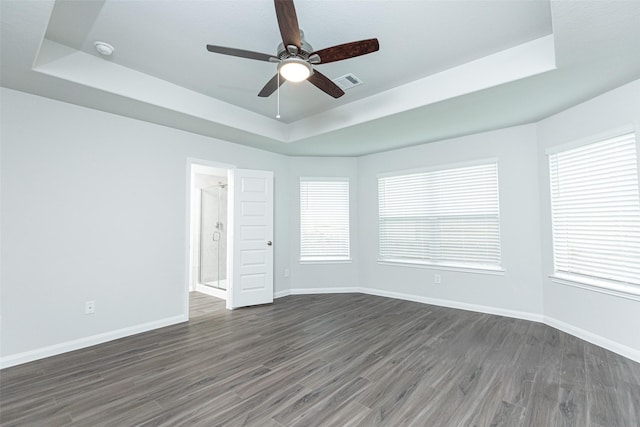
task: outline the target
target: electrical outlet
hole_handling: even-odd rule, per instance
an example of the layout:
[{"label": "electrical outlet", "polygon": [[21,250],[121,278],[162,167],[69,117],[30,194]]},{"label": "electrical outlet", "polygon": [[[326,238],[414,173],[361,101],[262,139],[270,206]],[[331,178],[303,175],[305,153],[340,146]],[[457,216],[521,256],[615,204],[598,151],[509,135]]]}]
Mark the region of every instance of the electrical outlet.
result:
[{"label": "electrical outlet", "polygon": [[441,275],[439,274],[435,274],[434,277],[434,283],[437,284],[441,284]]},{"label": "electrical outlet", "polygon": [[95,301],[86,301],[85,304],[85,314],[87,315],[91,314],[95,314]]},{"label": "electrical outlet", "polygon": [[285,270],[284,268],[284,277],[289,277],[290,275],[290,271],[287,267]]}]

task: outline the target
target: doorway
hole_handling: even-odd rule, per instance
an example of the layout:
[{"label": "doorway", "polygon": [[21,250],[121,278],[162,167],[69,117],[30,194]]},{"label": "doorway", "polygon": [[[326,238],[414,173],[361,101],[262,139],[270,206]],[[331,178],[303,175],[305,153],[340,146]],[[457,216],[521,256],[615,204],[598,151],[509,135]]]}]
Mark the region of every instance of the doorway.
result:
[{"label": "doorway", "polygon": [[190,291],[195,291],[211,295],[223,299],[227,299],[228,280],[229,216],[228,190],[230,169],[203,165],[192,165],[191,176],[191,221]]},{"label": "doorway", "polygon": [[226,308],[231,309],[273,302],[274,279],[273,274],[274,243],[273,204],[273,171],[248,170],[202,160],[188,159],[187,205],[188,257],[187,283],[185,295],[185,314],[189,314],[189,293],[196,291],[226,300]]}]

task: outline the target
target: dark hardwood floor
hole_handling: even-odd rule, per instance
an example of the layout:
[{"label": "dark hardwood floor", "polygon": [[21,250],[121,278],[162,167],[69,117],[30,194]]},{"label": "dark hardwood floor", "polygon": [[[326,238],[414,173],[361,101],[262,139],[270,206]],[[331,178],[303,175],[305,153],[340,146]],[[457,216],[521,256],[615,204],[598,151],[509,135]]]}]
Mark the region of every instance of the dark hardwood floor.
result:
[{"label": "dark hardwood floor", "polygon": [[640,364],[546,326],[537,323],[360,294],[293,296],[279,299],[272,305],[226,311],[221,300],[194,292],[191,299],[191,321],[0,371],[0,418],[2,426],[148,426],[165,425],[240,426],[376,426],[640,426]]}]

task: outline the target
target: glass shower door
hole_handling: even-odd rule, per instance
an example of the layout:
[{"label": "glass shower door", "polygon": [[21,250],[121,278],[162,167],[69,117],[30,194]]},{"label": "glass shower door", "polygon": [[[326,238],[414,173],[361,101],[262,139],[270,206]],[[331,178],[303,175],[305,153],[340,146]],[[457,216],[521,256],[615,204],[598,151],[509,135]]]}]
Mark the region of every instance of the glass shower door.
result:
[{"label": "glass shower door", "polygon": [[226,289],[226,231],[225,227],[226,217],[226,185],[217,185],[201,189],[201,215],[200,238],[200,283],[204,285],[221,289]]}]

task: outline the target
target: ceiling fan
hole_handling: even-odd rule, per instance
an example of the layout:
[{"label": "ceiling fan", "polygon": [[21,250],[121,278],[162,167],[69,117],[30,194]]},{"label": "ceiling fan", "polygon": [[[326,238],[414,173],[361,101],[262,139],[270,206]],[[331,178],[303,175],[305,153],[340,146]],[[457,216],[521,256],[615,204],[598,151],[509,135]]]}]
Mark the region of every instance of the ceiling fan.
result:
[{"label": "ceiling fan", "polygon": [[368,54],[379,50],[379,44],[377,38],[369,39],[337,45],[316,51],[304,39],[304,34],[299,28],[293,0],[274,0],[278,24],[283,42],[278,46],[276,55],[272,55],[256,52],[220,46],[207,45],[207,50],[211,52],[256,60],[278,63],[278,73],[272,78],[267,83],[258,94],[259,97],[268,97],[286,80],[293,82],[307,80],[321,90],[334,98],[340,98],[345,92],[326,76],[315,69],[313,65],[325,64]]}]

